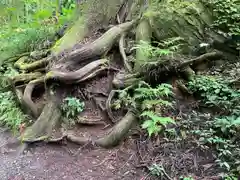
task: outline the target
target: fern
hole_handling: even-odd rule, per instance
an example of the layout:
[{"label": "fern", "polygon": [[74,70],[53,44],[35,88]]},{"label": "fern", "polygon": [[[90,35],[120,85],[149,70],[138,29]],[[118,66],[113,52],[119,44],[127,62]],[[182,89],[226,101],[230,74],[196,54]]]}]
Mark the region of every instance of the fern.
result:
[{"label": "fern", "polygon": [[18,129],[19,125],[25,121],[26,117],[23,113],[18,106],[15,101],[14,96],[12,92],[8,91],[9,92],[4,92],[0,93],[0,125],[3,125],[10,128],[15,131]]},{"label": "fern", "polygon": [[136,100],[148,99],[152,99],[166,96],[167,98],[168,96],[173,94],[171,90],[172,88],[172,86],[168,84],[164,84],[164,83],[158,86],[156,87],[158,88],[150,88],[152,87],[146,88],[140,87],[135,89],[135,93],[134,98]]},{"label": "fern", "polygon": [[160,99],[156,99],[154,100],[144,100],[142,104],[142,108],[143,110],[150,109],[154,108],[156,106],[160,106],[171,107],[172,105],[173,104],[168,101]]},{"label": "fern", "polygon": [[139,112],[140,112],[140,117],[143,121],[142,128],[147,130],[149,136],[152,136],[152,134],[156,134],[160,132],[167,125],[171,123],[173,124],[175,123],[173,119],[169,117],[165,117],[159,116],[162,112],[155,112],[157,107],[161,106],[160,107],[161,111],[165,109],[165,107],[172,107],[172,103],[165,99],[173,95],[172,88],[173,87],[169,84],[164,84],[164,83],[159,85],[155,88],[152,88],[150,85],[143,81],[141,81],[138,85],[136,89],[133,90],[133,94],[132,96],[128,93],[128,89],[126,89],[119,91],[119,97],[113,104],[113,105],[115,109],[119,109],[122,107],[133,108]]},{"label": "fern", "polygon": [[175,122],[172,118],[168,117],[162,117],[158,116],[155,112],[151,111],[145,111],[139,116],[141,117],[148,118],[143,122],[142,127],[143,129],[147,129],[149,137],[150,135],[151,137],[154,133],[156,135],[158,133],[165,127],[169,124],[175,124]]},{"label": "fern", "polygon": [[155,42],[157,45],[157,47],[152,46],[152,45],[147,42],[141,40],[138,44],[133,47],[132,50],[139,49],[143,52],[144,55],[151,59],[155,59],[164,56],[173,55],[173,53],[178,52],[183,44],[179,43],[184,39],[180,37],[174,37],[165,40],[161,42]]}]

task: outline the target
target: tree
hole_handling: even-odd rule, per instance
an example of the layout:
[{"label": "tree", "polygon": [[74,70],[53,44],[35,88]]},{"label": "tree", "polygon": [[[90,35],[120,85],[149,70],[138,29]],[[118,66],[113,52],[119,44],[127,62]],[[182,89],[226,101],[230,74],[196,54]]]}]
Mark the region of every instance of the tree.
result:
[{"label": "tree", "polygon": [[[25,142],[33,142],[46,139],[50,137],[53,129],[60,122],[61,114],[58,105],[61,100],[56,98],[58,88],[53,89],[50,82],[57,80],[64,84],[68,84],[87,83],[88,80],[97,76],[103,72],[111,69],[106,65],[109,63],[112,49],[116,48],[116,43],[122,57],[124,68],[124,73],[117,74],[112,83],[117,87],[126,88],[131,85],[138,82],[142,79],[148,79],[145,74],[142,67],[147,63],[149,65],[148,70],[157,66],[152,67],[150,62],[152,59],[146,54],[142,48],[135,48],[135,54],[131,50],[127,53],[127,46],[132,39],[137,44],[144,42],[150,46],[154,41],[162,41],[168,38],[181,37],[184,45],[182,53],[189,54],[196,53],[196,49],[205,51],[196,54],[200,56],[184,62],[178,61],[173,58],[168,59],[163,62],[156,61],[158,66],[162,68],[158,76],[166,76],[165,79],[170,79],[174,73],[178,73],[182,75],[187,75],[186,79],[190,79],[194,74],[193,69],[206,61],[220,59],[223,55],[223,51],[237,55],[236,47],[225,47],[223,45],[227,38],[213,31],[210,27],[213,22],[213,15],[210,8],[201,1],[192,2],[181,0],[148,1],[144,0],[90,0],[86,1],[82,1],[77,5],[75,21],[69,27],[63,37],[58,40],[48,53],[44,52],[37,56],[37,61],[29,64],[27,61],[28,57],[35,57],[35,53],[25,56],[18,56],[15,66],[19,69],[28,73],[12,78],[15,91],[18,90],[17,84],[23,84],[27,83],[22,96],[19,96],[19,100],[24,107],[29,110],[31,115],[37,119],[35,123],[30,127],[28,127],[21,138]],[[137,114],[131,110],[115,125],[110,133],[101,138],[94,141],[95,144],[105,147],[116,145],[128,131],[137,119]],[[46,92],[48,97],[48,101],[43,109],[39,111],[32,99],[32,93],[35,88],[46,85]],[[61,139],[65,138],[68,140],[83,144],[93,140],[79,138],[65,133]],[[110,93],[108,98],[106,110],[111,114],[109,106],[114,93]],[[95,32],[104,31],[99,38],[94,38]],[[135,59],[134,64],[129,60],[132,55],[135,55]],[[203,42],[209,43],[207,46],[197,47]],[[219,51],[207,52],[206,47]],[[47,69],[46,74],[42,73],[42,68]],[[88,43],[83,43],[85,38],[88,38]],[[76,48],[75,44],[81,44],[81,46]],[[70,67],[75,69],[69,72]]]}]

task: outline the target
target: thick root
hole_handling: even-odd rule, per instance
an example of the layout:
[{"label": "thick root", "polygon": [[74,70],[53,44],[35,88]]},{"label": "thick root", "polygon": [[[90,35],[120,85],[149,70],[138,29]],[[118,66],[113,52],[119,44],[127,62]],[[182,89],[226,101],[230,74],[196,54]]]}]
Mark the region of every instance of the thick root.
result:
[{"label": "thick root", "polygon": [[30,63],[25,62],[29,59],[27,58],[29,57],[25,56],[21,58],[14,64],[15,68],[20,69],[20,70],[30,72],[40,68],[46,67],[51,59],[51,57],[47,57],[37,61]]},{"label": "thick root", "polygon": [[56,79],[61,81],[64,83],[69,84],[78,83],[86,80],[97,75],[97,74],[106,69],[107,68],[105,68],[108,61],[107,59],[101,59],[90,63],[78,70],[73,72],[67,72],[51,71],[47,73],[46,78],[47,79]]},{"label": "thick root", "polygon": [[34,89],[37,85],[43,85],[44,83],[44,77],[42,77],[36,80],[30,81],[27,85],[24,92],[23,99],[24,105],[29,108],[30,111],[32,116],[35,118],[37,118],[39,116],[39,112],[38,109],[35,104],[32,100],[32,93]]},{"label": "thick root", "polygon": [[47,139],[51,136],[53,130],[58,124],[60,120],[61,114],[60,110],[57,105],[57,104],[54,100],[50,100],[45,106],[41,114],[35,123],[30,127],[28,127],[20,138],[21,141],[28,143],[28,142],[32,142],[41,141]]},{"label": "thick root", "polygon": [[112,47],[115,42],[120,38],[121,34],[128,31],[135,25],[137,21],[135,20],[133,21],[124,23],[113,27],[105,33],[99,38],[93,42],[73,51],[68,54],[67,58],[63,58],[59,61],[61,62],[68,61],[72,61],[73,63],[77,63],[85,61],[85,60],[100,56],[107,53]]},{"label": "thick root", "polygon": [[129,111],[113,128],[110,133],[103,137],[95,141],[95,144],[102,147],[106,148],[115,146],[119,144],[120,142],[128,132],[137,119],[137,118],[133,112]]},{"label": "thick root", "polygon": [[[26,130],[22,139],[23,142],[32,143],[34,142],[45,141],[49,143],[57,143],[62,141],[65,140],[75,143],[79,145],[83,145],[90,144],[99,146],[105,148],[107,148],[115,146],[119,144],[127,134],[130,129],[136,122],[137,118],[134,113],[130,111],[123,117],[121,121],[118,122],[111,130],[108,134],[103,137],[96,140],[90,138],[82,137],[78,137],[72,134],[65,133],[62,137],[55,139],[49,139],[50,135],[51,135],[51,131],[59,118],[59,116],[54,116],[54,114],[57,115],[56,112],[50,113],[50,111],[55,110],[51,107],[52,105],[51,103],[50,105],[46,105],[41,115],[38,119],[33,126]],[[33,129],[37,128],[38,126],[38,128],[35,133]],[[45,111],[46,115],[43,115]],[[48,133],[46,133],[46,128],[47,130]],[[47,108],[50,108],[48,111]]]},{"label": "thick root", "polygon": [[35,73],[21,74],[20,74],[16,76],[9,78],[13,81],[14,85],[19,84],[25,84],[32,80],[39,78],[43,76],[43,74],[39,72],[33,72]]}]

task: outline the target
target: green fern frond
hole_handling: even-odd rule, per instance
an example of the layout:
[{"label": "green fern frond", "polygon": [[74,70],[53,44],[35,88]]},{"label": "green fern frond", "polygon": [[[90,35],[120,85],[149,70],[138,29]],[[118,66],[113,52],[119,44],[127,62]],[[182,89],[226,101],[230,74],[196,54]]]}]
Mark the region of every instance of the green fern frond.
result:
[{"label": "green fern frond", "polygon": [[155,99],[157,100],[144,100],[142,104],[142,108],[143,110],[147,109],[151,109],[155,106],[157,105],[167,107],[172,107],[172,103],[168,101],[160,99]]}]

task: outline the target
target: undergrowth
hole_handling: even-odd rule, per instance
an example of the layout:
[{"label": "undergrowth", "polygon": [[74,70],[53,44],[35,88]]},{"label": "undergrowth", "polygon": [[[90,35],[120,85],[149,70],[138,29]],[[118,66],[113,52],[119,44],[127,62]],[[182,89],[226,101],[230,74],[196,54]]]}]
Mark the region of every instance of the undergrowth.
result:
[{"label": "undergrowth", "polygon": [[[191,119],[190,123],[194,123],[193,118],[197,121],[198,125],[196,129],[189,131],[190,135],[192,133],[198,137],[199,146],[202,146],[206,148],[213,146],[217,153],[216,163],[227,173],[239,174],[240,170],[240,137],[238,132],[240,128],[240,91],[231,87],[229,83],[220,78],[207,76],[196,76],[193,80],[188,83],[188,87],[196,94],[200,95],[202,102],[209,108],[215,108],[206,113],[200,116],[196,114],[192,114],[189,119]],[[186,126],[191,126],[188,120],[188,125]],[[194,125],[192,124],[192,128]]]},{"label": "undergrowth", "polygon": [[81,100],[74,97],[68,97],[66,98],[65,98],[62,104],[61,109],[64,117],[68,124],[73,125],[75,124],[75,120],[79,113],[80,113],[84,110],[85,104],[85,103],[81,101]]},{"label": "undergrowth", "polygon": [[12,92],[8,91],[9,92],[0,92],[0,124],[1,126],[5,126],[11,129],[15,132],[17,132],[19,127],[26,119],[27,118],[19,108],[18,104],[16,103],[14,94]]},{"label": "undergrowth", "polygon": [[57,30],[70,20],[73,14],[74,4],[66,5],[70,7],[67,9],[62,6],[62,13],[56,17],[56,13],[58,5],[58,1],[50,1],[46,2],[42,1],[35,1],[23,0],[18,3],[14,2],[10,2],[5,4],[0,2],[0,7],[4,11],[0,15],[1,19],[0,20],[1,29],[0,30],[0,41],[1,45],[0,50],[1,57],[0,60],[2,61],[19,53],[31,51],[35,49],[48,48],[46,42],[54,41],[54,37]]},{"label": "undergrowth", "polygon": [[15,95],[10,91],[5,91],[5,88],[9,85],[7,79],[7,78],[18,74],[17,71],[10,67],[3,71],[5,72],[0,73],[0,75],[6,77],[6,79],[4,82],[4,78],[1,78],[2,81],[0,83],[0,124],[1,126],[5,126],[10,129],[15,133],[19,130],[19,126],[24,123],[27,118],[26,114],[25,116],[24,114],[20,108],[18,103],[17,103]]},{"label": "undergrowth", "polygon": [[132,94],[128,92],[129,88],[119,91],[119,95],[118,100],[115,101],[114,106],[117,110],[123,107],[131,108],[138,111],[140,119],[141,119],[142,123],[141,127],[147,130],[149,136],[155,135],[155,136],[166,129],[167,125],[176,123],[171,117],[165,116],[168,109],[172,107],[172,103],[169,100],[173,94],[172,90],[172,86],[168,84],[162,84],[156,87],[157,88],[153,88],[145,82],[141,82],[137,87],[135,87]]}]

